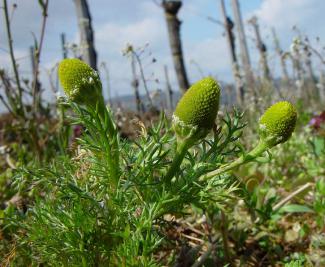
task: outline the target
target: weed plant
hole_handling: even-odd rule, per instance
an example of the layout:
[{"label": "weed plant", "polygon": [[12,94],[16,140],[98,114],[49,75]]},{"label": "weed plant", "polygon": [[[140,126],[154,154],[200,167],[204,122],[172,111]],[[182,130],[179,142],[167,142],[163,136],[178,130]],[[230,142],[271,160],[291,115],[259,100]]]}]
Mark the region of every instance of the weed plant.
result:
[{"label": "weed plant", "polygon": [[[242,136],[245,125],[242,113],[236,110],[216,122],[219,101],[220,87],[210,76],[194,84],[180,100],[171,122],[162,114],[159,123],[149,128],[140,125],[137,139],[133,141],[120,138],[111,110],[105,107],[101,92],[101,84],[96,72],[84,63],[75,59],[66,59],[60,65],[60,79],[68,98],[61,103],[62,107],[71,107],[74,115],[67,118],[71,124],[83,125],[85,130],[78,140],[78,150],[72,158],[69,153],[58,154],[46,167],[32,163],[20,166],[14,171],[14,184],[21,194],[30,196],[31,202],[24,208],[18,208],[10,204],[0,212],[3,240],[0,244],[5,250],[3,264],[10,266],[166,266],[207,266],[233,264],[232,255],[235,249],[239,254],[249,235],[253,235],[261,248],[286,256],[269,235],[275,222],[281,218],[281,214],[292,212],[308,212],[311,208],[301,205],[278,205],[279,198],[268,189],[268,183],[252,183],[248,176],[237,174],[238,167],[244,165],[243,169],[266,163],[266,167],[274,164],[281,168],[281,150],[276,150],[276,158],[280,163],[273,160],[269,149],[288,141],[294,129],[297,115],[294,107],[287,101],[279,102],[269,108],[256,123],[260,138],[255,148],[246,152]],[[171,231],[174,225],[181,223],[205,225],[206,231],[200,239],[200,243],[190,249],[187,242],[180,243]],[[318,212],[318,225],[322,228],[324,181],[320,180],[316,185],[315,208]],[[288,266],[296,266],[294,261],[288,259]],[[233,240],[235,247],[229,246],[229,239]],[[279,259],[272,256],[268,258],[275,262]],[[273,174],[277,172],[275,168],[270,170]],[[307,262],[299,258],[296,262]],[[254,257],[260,256],[251,252]]]}]

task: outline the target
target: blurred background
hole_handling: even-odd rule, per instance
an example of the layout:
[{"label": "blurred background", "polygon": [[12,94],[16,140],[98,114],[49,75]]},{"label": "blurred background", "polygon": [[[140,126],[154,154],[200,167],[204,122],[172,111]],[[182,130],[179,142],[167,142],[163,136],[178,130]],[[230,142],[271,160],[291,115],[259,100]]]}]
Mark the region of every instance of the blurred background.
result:
[{"label": "blurred background", "polygon": [[[294,96],[303,96],[302,87],[304,83],[308,82],[314,97],[323,97],[324,49],[325,28],[320,25],[325,25],[325,2],[320,0],[261,0],[242,1],[226,0],[176,1],[144,0],[130,1],[90,0],[86,1],[76,0],[37,1],[33,0],[6,1],[12,39],[12,47],[20,77],[31,87],[37,73],[37,89],[45,100],[53,103],[59,89],[56,66],[63,57],[80,57],[99,71],[103,84],[103,90],[106,100],[113,100],[111,104],[136,110],[135,94],[139,94],[143,105],[148,106],[152,100],[168,107],[168,91],[174,93],[171,102],[175,103],[179,95],[192,83],[204,76],[211,75],[221,83],[229,85],[223,94],[223,102],[232,105],[244,98],[255,96],[261,91],[258,84],[262,84],[268,94],[277,90],[281,97],[290,99]],[[10,77],[14,76],[8,41],[6,22],[2,3],[0,35],[0,68]],[[23,96],[27,102],[32,102],[32,92]],[[6,111],[6,104],[0,103],[0,112]],[[4,92],[0,91],[3,100],[9,98]]]}]

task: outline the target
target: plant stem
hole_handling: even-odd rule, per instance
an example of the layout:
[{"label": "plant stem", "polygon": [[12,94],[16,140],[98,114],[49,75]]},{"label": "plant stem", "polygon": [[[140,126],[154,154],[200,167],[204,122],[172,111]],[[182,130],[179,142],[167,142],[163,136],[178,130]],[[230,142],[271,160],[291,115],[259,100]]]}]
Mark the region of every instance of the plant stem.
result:
[{"label": "plant stem", "polygon": [[145,89],[148,100],[149,100],[150,108],[153,108],[153,103],[148,89],[147,84],[144,73],[141,61],[139,56],[134,50],[133,53],[137,62],[138,62],[140,72],[142,81],[144,86],[144,90]]},{"label": "plant stem", "polygon": [[247,154],[242,156],[236,160],[231,163],[222,165],[219,169],[209,172],[206,174],[200,176],[199,180],[206,180],[231,170],[238,167],[243,164],[249,162],[253,160],[267,150],[268,146],[262,141],[260,141],[256,147]]},{"label": "plant stem", "polygon": [[275,205],[273,208],[274,211],[280,208],[293,198],[310,187],[310,186],[314,185],[312,183],[308,183],[300,187],[289,195]]},{"label": "plant stem", "polygon": [[207,260],[211,253],[215,248],[215,244],[210,244],[208,247],[207,251],[199,258],[201,259],[197,261],[191,266],[194,267],[199,267],[203,265],[206,260]]},{"label": "plant stem", "polygon": [[176,173],[179,169],[180,165],[182,162],[184,158],[186,153],[190,146],[190,144],[188,141],[184,140],[177,143],[176,153],[171,165],[165,177],[163,178],[167,185],[170,185],[172,179],[175,175]]},{"label": "plant stem", "polygon": [[18,110],[20,111],[22,116],[24,117],[24,112],[22,100],[22,89],[20,83],[20,78],[18,72],[16,61],[14,54],[13,45],[13,41],[12,37],[11,32],[9,17],[8,13],[7,0],[3,0],[3,6],[5,18],[7,35],[8,37],[8,43],[9,49],[12,65],[14,72],[16,82],[18,90],[18,97],[19,105],[20,105]]},{"label": "plant stem", "polygon": [[[114,123],[109,113],[108,111],[107,113],[105,102],[103,97],[102,94],[98,103],[98,112],[104,127],[105,127],[106,122],[107,123],[107,127],[108,135],[109,139],[108,140],[107,146],[110,146],[110,140],[114,139],[114,141],[108,152],[109,153],[108,162],[110,170],[110,174],[113,178],[114,184],[116,189],[119,181],[119,147],[117,135],[116,130],[114,126]],[[107,117],[107,122],[105,120],[106,115]]]},{"label": "plant stem", "polygon": [[42,15],[43,17],[41,30],[40,39],[39,43],[34,56],[35,56],[35,61],[34,78],[32,91],[33,97],[33,107],[35,112],[37,111],[41,103],[41,94],[40,96],[41,91],[39,87],[40,85],[38,79],[40,60],[41,53],[45,34],[45,30],[47,19],[48,14],[47,13],[49,0],[46,0],[45,3],[41,4],[42,9]]},{"label": "plant stem", "polygon": [[228,234],[227,218],[224,212],[222,210],[221,212],[221,221],[222,219],[221,226],[221,231],[223,243],[224,253],[226,261],[226,262],[230,264],[230,266],[232,265],[230,257],[229,249]]},{"label": "plant stem", "polygon": [[83,240],[81,240],[81,244],[79,246],[80,250],[82,254],[81,256],[82,260],[82,265],[83,267],[87,267],[87,262],[85,256],[83,255],[84,251],[84,244]]},{"label": "plant stem", "polygon": [[1,94],[0,96],[0,100],[6,108],[10,114],[12,114],[15,118],[17,117],[14,111],[10,108],[9,104],[5,101],[3,96]]}]

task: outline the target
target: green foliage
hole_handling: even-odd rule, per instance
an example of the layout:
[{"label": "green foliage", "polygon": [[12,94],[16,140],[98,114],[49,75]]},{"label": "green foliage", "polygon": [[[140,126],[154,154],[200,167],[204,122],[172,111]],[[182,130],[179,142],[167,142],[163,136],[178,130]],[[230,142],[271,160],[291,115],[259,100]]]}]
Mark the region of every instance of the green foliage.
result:
[{"label": "green foliage", "polygon": [[316,186],[314,204],[314,210],[317,214],[316,222],[320,228],[323,228],[325,224],[325,180],[323,177],[316,182]]},{"label": "green foliage", "polygon": [[[293,218],[298,214],[317,217],[317,227],[323,227],[324,209],[324,179],[319,179],[313,188],[315,191],[313,205],[303,203],[303,197],[295,195],[294,201],[281,204],[282,196],[279,192],[279,187],[292,191],[299,185],[298,180],[311,182],[311,175],[321,176],[323,170],[315,159],[322,160],[319,142],[311,139],[308,154],[301,142],[305,135],[293,134],[293,138],[270,153],[262,142],[247,152],[246,147],[252,148],[243,135],[243,131],[247,125],[243,120],[243,114],[236,110],[225,114],[216,127],[215,121],[219,103],[219,88],[214,80],[207,78],[192,87],[180,102],[174,114],[180,118],[193,115],[194,119],[183,121],[205,129],[205,134],[193,136],[178,135],[174,119],[172,123],[162,114],[158,123],[148,128],[141,126],[135,141],[120,138],[112,112],[101,104],[102,96],[95,93],[99,99],[89,102],[81,100],[94,93],[91,83],[78,93],[82,94],[78,101],[67,93],[69,101],[60,103],[63,116],[65,108],[70,107],[75,114],[61,121],[69,121],[69,128],[63,128],[56,134],[60,149],[49,161],[41,163],[25,158],[32,156],[26,151],[16,149],[23,155],[16,169],[9,174],[12,178],[11,189],[30,201],[21,207],[10,204],[0,210],[1,235],[6,238],[0,240],[1,256],[13,266],[35,265],[52,266],[163,266],[186,262],[191,265],[203,259],[205,266],[224,266],[230,263],[233,256],[248,265],[255,259],[267,259],[267,264],[274,264],[280,260],[287,264],[302,264],[307,261],[302,255],[298,260],[287,254],[284,243],[294,239],[301,243],[312,229],[307,225],[286,222],[289,226],[278,226],[289,217]],[[283,134],[281,142],[286,141],[293,130],[295,113],[290,115],[288,130],[282,127],[287,122],[282,110],[288,115],[287,104],[280,104],[280,119],[272,107],[262,116],[261,121],[273,135]],[[60,79],[68,84],[70,77],[78,78],[94,74],[82,62],[68,61],[74,63],[64,67]],[[68,152],[68,135],[71,124],[82,125],[85,131],[78,140],[78,147],[75,153]],[[306,164],[311,172],[302,174],[294,168],[292,157]],[[273,120],[281,123],[280,131],[269,127],[277,127]],[[198,240],[199,244],[187,249],[189,243]],[[192,231],[198,236],[190,236],[187,231]],[[176,231],[172,231],[174,224],[179,224]],[[79,67],[87,73],[78,72]],[[179,232],[181,237],[173,238]],[[200,107],[201,100],[205,103]],[[191,102],[195,98],[198,102]]]},{"label": "green foliage", "polygon": [[[185,214],[191,203],[202,208],[210,205],[222,207],[229,201],[235,197],[234,193],[237,189],[234,181],[227,176],[215,178],[205,182],[197,182],[198,175],[211,168],[212,164],[200,165],[196,163],[206,157],[205,152],[212,148],[219,152],[223,150],[225,143],[221,143],[222,147],[217,144],[221,137],[197,147],[195,155],[188,154],[182,166],[183,170],[176,174],[177,181],[171,187],[167,186],[162,179],[174,150],[170,145],[175,142],[175,138],[171,133],[166,119],[162,117],[160,123],[142,134],[136,142],[132,143],[120,139],[108,110],[102,120],[91,107],[85,108],[71,104],[77,115],[75,123],[83,123],[87,130],[80,140],[81,152],[73,159],[59,157],[47,168],[36,169],[23,167],[16,175],[16,183],[20,191],[27,190],[37,196],[33,206],[20,219],[20,227],[26,233],[18,238],[23,250],[29,251],[33,262],[46,262],[54,266],[77,266],[82,262],[86,267],[96,262],[102,264],[109,262],[119,265],[136,266],[139,261],[145,266],[154,265],[153,254],[164,239],[160,222],[165,214]],[[114,159],[117,151],[113,150],[114,144],[118,144],[120,159],[116,166]],[[211,161],[216,154],[210,151]],[[117,180],[114,173],[119,175]],[[41,197],[45,194],[46,198]]]}]

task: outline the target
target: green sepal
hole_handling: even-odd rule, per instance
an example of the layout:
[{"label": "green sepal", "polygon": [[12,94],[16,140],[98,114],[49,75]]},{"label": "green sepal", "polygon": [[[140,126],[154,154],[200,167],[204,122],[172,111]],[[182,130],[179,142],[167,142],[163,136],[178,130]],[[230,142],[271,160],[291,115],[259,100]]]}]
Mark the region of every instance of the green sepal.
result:
[{"label": "green sepal", "polygon": [[203,138],[209,133],[210,129],[200,127],[189,124],[186,124],[182,121],[175,115],[173,115],[172,122],[172,127],[176,134],[177,140],[178,143],[186,141],[189,147],[191,146],[197,141]]}]

